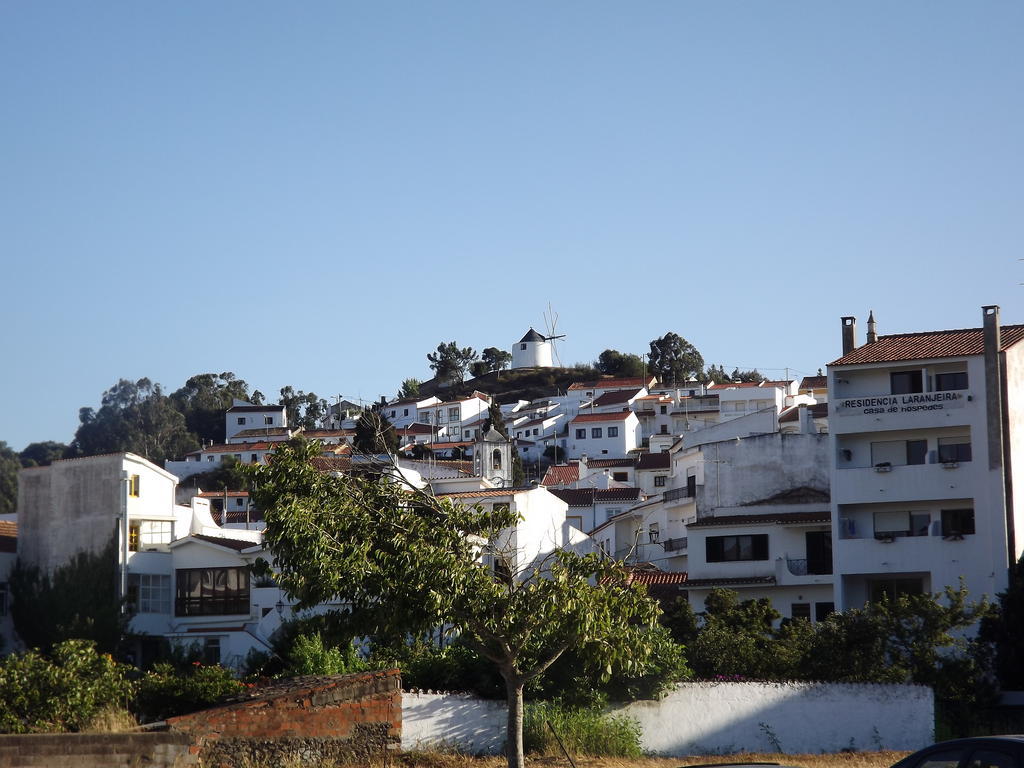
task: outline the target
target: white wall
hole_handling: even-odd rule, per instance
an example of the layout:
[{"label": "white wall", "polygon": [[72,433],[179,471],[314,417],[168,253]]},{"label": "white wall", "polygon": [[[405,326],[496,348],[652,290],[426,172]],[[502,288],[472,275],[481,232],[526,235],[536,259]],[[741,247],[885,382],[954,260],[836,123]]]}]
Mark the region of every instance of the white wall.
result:
[{"label": "white wall", "polygon": [[504,702],[484,700],[465,694],[402,693],[402,707],[401,749],[405,751],[443,746],[457,749],[466,753],[499,754],[504,748],[506,724],[506,707]]},{"label": "white wall", "polygon": [[[645,751],[663,755],[728,754],[742,751],[799,754],[835,752],[852,747],[858,750],[916,750],[933,742],[934,707],[932,689],[918,685],[838,684],[823,683],[729,683],[701,682],[680,684],[662,700],[636,702],[613,709],[640,722],[642,747]],[[505,702],[481,700],[468,695],[403,693],[402,748],[406,750],[444,743],[469,752],[500,753],[505,737]]]}]

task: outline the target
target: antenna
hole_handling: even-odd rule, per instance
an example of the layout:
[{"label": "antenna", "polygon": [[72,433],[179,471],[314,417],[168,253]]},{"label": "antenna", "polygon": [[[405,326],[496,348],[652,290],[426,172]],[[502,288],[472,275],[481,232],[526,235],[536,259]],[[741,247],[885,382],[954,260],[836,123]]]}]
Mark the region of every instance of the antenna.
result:
[{"label": "antenna", "polygon": [[544,340],[552,342],[552,349],[556,364],[559,368],[563,367],[558,352],[557,346],[555,342],[560,339],[564,339],[566,335],[557,333],[558,313],[553,311],[550,301],[547,310],[544,315],[545,325],[548,334],[544,336]]}]

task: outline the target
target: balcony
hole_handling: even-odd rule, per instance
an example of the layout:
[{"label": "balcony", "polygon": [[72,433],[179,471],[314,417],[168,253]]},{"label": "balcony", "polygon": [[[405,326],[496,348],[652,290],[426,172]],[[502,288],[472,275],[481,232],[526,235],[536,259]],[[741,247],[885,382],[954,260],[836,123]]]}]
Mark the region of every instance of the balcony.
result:
[{"label": "balcony", "polygon": [[663,495],[663,501],[667,504],[673,504],[692,503],[695,495],[695,489],[691,489],[686,487],[676,488],[665,491]]},{"label": "balcony", "polygon": [[925,501],[964,497],[976,477],[974,467],[980,467],[981,463],[972,461],[958,463],[906,465],[889,466],[882,471],[876,467],[866,467],[845,469],[840,466],[835,472],[832,493],[834,499],[843,504],[910,501]]},{"label": "balcony", "polygon": [[661,543],[665,552],[679,552],[686,551],[688,546],[688,537],[677,537],[667,539]]},{"label": "balcony", "polygon": [[786,555],[786,562],[788,571],[791,575],[798,576],[831,575],[833,572],[831,561],[822,559],[797,559],[791,558]]},{"label": "balcony", "polygon": [[894,394],[885,393],[849,395],[830,399],[830,422],[833,432],[838,434],[897,429],[903,430],[968,424],[977,417],[977,410],[981,405],[969,389],[922,393]]}]

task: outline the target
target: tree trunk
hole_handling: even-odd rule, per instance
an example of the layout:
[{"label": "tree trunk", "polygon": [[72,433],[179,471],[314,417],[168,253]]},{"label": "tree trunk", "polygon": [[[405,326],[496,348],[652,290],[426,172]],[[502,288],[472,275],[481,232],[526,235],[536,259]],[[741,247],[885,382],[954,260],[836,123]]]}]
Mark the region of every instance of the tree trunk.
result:
[{"label": "tree trunk", "polygon": [[506,752],[508,768],[524,768],[525,762],[523,740],[523,682],[513,677],[507,677],[506,682],[507,704],[507,719]]}]

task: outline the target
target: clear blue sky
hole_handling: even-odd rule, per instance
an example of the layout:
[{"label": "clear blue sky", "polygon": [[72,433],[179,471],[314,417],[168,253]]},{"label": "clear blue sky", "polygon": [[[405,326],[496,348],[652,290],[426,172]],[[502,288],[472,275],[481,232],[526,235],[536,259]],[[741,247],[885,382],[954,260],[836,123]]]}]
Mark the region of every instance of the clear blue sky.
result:
[{"label": "clear blue sky", "polygon": [[147,376],[173,391],[192,373],[230,370],[271,396],[284,384],[325,395],[371,398],[395,393],[403,377],[431,375],[424,355],[442,341],[508,348],[532,325],[541,330],[548,301],[560,314],[563,362],[591,361],[606,347],[639,353],[670,329],[693,341],[710,364],[812,372],[840,354],[840,315],[875,312],[882,333],[980,325],[980,305],[1001,304],[1005,323],[1024,322],[1024,154],[1024,4],[1013,2],[480,2],[6,2],[0,3],[0,414],[0,437],[17,449],[37,440],[71,441],[79,411],[119,379]]}]

